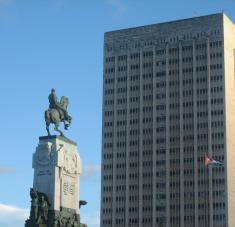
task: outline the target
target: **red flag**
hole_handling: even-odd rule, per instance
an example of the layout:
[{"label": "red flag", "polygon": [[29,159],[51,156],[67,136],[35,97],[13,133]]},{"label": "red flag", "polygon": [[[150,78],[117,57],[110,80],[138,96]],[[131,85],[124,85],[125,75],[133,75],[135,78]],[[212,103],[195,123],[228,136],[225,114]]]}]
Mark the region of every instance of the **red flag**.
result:
[{"label": "red flag", "polygon": [[205,166],[211,165],[215,165],[215,164],[219,165],[223,165],[223,163],[219,161],[213,160],[215,159],[208,157],[206,154],[205,157],[204,162]]}]

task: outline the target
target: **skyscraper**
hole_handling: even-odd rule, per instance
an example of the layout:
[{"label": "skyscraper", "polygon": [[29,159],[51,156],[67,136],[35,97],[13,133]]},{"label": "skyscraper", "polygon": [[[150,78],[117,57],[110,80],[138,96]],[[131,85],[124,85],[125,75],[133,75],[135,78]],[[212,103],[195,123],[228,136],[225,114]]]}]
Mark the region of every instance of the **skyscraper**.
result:
[{"label": "skyscraper", "polygon": [[[235,26],[223,13],[121,30],[105,33],[104,45],[103,114],[102,150],[101,227],[235,227],[235,105],[234,101],[235,81]],[[203,161],[206,154],[224,163],[224,166],[205,166]]]}]

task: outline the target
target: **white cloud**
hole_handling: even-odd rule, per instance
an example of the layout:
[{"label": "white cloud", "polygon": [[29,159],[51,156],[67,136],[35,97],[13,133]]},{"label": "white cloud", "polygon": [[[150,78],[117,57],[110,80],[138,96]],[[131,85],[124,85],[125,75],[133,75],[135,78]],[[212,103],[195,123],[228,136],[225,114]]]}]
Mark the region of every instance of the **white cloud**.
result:
[{"label": "white cloud", "polygon": [[85,215],[87,214],[81,215],[81,222],[88,225],[90,227],[99,227],[100,225],[100,216],[99,212],[94,213],[96,214]]},{"label": "white cloud", "polygon": [[101,170],[101,166],[99,165],[87,165],[89,166],[84,166],[83,170],[82,171],[81,177],[84,179],[85,177],[85,179],[93,176],[96,174],[100,174]]},{"label": "white cloud", "polygon": [[0,226],[9,227],[17,227],[24,226],[25,221],[29,216],[29,210],[16,207],[17,206],[8,205],[0,203]]},{"label": "white cloud", "polygon": [[[16,207],[17,206],[8,205],[0,203],[0,226],[9,227],[20,227],[24,226],[25,220],[28,219],[29,215],[29,209],[24,209]],[[81,222],[88,225],[90,227],[99,227],[100,225],[100,215],[98,211],[96,213],[90,214],[82,214],[81,217]]]},{"label": "white cloud", "polygon": [[0,174],[9,173],[11,173],[15,172],[15,168],[9,167],[1,167],[0,165]]}]

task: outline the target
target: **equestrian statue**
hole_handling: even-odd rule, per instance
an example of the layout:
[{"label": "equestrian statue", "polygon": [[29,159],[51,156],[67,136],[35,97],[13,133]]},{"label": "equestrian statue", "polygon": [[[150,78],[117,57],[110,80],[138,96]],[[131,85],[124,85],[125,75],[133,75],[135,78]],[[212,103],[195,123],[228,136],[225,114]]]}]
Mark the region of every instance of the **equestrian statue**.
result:
[{"label": "equestrian statue", "polygon": [[59,128],[60,122],[63,122],[64,124],[64,129],[67,130],[71,123],[72,119],[72,118],[68,113],[67,109],[69,102],[68,98],[64,96],[62,96],[60,102],[57,101],[57,97],[55,93],[55,89],[51,89],[51,93],[50,93],[48,98],[49,100],[49,109],[45,111],[45,115],[46,129],[49,137],[51,135],[49,130],[49,126],[51,123],[55,125],[54,130],[60,133],[61,136],[64,136],[62,131]]}]

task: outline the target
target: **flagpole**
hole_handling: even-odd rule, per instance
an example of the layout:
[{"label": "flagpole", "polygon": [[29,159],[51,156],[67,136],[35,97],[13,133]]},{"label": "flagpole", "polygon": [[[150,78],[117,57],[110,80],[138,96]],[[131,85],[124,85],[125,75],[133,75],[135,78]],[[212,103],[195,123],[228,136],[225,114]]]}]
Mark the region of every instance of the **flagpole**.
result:
[{"label": "flagpole", "polygon": [[205,183],[206,193],[206,197],[205,212],[206,212],[205,219],[206,225],[204,226],[209,227],[209,223],[208,216],[209,212],[208,207],[208,197],[209,191],[208,176],[208,168],[206,168],[205,171]]},{"label": "flagpole", "polygon": [[204,179],[203,178],[204,182],[204,194],[203,192],[204,196],[204,223],[205,227],[206,227],[206,198],[207,196],[206,189],[207,191],[206,186],[206,168],[203,169],[203,173]]},{"label": "flagpole", "polygon": [[[206,195],[205,202],[206,200],[205,214],[206,218],[205,219],[207,224],[207,214],[208,212],[209,219],[210,221],[210,216],[209,214],[210,210],[209,210],[211,205],[213,210],[213,203],[211,204],[209,204],[210,187],[209,182],[209,168],[211,168],[212,176],[213,179],[213,166],[224,167],[224,163],[220,162],[208,157],[208,155],[205,155],[204,163],[205,165],[205,175],[207,179],[206,178],[205,185],[206,191]],[[212,182],[212,186],[211,190],[212,190],[211,194],[213,199],[213,180]],[[210,222],[208,221],[208,227],[210,226]],[[207,200],[207,192],[208,194],[208,203]]]},{"label": "flagpole", "polygon": [[[205,197],[204,202],[204,209],[205,227],[208,227],[207,220],[208,203],[207,196],[208,198],[208,191],[209,187],[208,189],[207,178],[207,174],[208,170],[207,172],[208,169],[206,167],[208,166],[205,166],[203,173],[204,171],[204,199]],[[207,155],[205,155],[204,160],[205,162],[205,159]]]},{"label": "flagpole", "polygon": [[210,206],[213,204],[210,204],[210,186],[209,179],[210,181],[209,177],[209,173],[210,169],[209,171],[210,165],[209,168],[206,169],[206,177],[207,177],[206,181],[207,189],[207,201],[206,205],[207,215],[206,219],[207,221],[207,227],[210,227],[210,214],[211,216],[210,211]]}]

